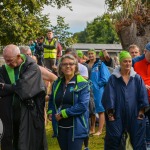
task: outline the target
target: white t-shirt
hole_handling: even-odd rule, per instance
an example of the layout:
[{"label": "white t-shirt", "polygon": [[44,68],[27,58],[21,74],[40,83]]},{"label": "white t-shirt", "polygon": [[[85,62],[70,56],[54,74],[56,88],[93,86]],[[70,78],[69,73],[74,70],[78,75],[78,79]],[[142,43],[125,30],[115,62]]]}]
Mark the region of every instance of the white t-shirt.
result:
[{"label": "white t-shirt", "polygon": [[88,77],[88,71],[87,67],[83,65],[80,63],[78,63],[79,73],[80,71],[81,76],[89,78]]}]

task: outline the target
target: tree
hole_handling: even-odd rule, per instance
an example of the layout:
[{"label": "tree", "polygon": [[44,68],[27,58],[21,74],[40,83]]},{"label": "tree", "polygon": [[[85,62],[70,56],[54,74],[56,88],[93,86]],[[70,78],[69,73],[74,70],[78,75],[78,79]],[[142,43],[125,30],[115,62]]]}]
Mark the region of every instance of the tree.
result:
[{"label": "tree", "polygon": [[49,27],[50,22],[48,18],[48,15],[42,15],[42,10],[44,5],[51,5],[52,7],[56,6],[58,9],[64,6],[68,7],[70,9],[72,8],[69,6],[70,2],[69,0],[61,0],[63,1],[57,0],[25,0],[27,1],[19,0],[5,0],[7,1],[0,2],[0,37],[1,45],[5,45],[11,43],[17,44],[22,43],[27,43],[30,39],[34,39],[40,35],[42,35],[45,30]]},{"label": "tree", "polygon": [[64,17],[58,16],[57,19],[57,25],[55,26],[51,25],[50,27],[53,31],[56,37],[58,38],[64,49],[67,47],[71,46],[74,42],[75,44],[75,41],[72,37],[73,34],[72,33],[68,31],[70,29],[69,24],[66,24],[64,19],[66,18]]},{"label": "tree", "polygon": [[114,31],[114,27],[110,18],[109,14],[105,14],[100,17],[99,16],[92,21],[93,22],[87,23],[87,25],[84,31],[76,34],[73,36],[77,36],[78,38],[78,42],[91,43],[118,43],[119,41],[119,37],[118,39],[115,29]]},{"label": "tree", "polygon": [[150,41],[149,39],[150,37],[150,8],[150,0],[105,0],[105,2],[108,6],[108,12],[112,13],[113,19],[116,29],[118,35],[121,41],[122,47],[125,49],[127,49],[129,45],[134,44],[138,45],[140,47],[141,51],[144,49],[146,43]]}]

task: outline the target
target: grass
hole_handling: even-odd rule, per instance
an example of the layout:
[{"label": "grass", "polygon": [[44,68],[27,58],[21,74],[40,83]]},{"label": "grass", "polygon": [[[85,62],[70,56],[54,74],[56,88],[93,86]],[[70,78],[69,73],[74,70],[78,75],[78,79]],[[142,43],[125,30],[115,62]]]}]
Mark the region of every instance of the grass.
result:
[{"label": "grass", "polygon": [[[100,136],[90,136],[89,145],[90,150],[103,150],[104,148],[104,141],[105,131],[102,132],[104,133]],[[47,136],[48,146],[48,150],[60,150],[59,145],[58,147],[57,139],[55,138],[51,138],[53,133],[51,125],[51,123],[48,123],[46,127]]]}]

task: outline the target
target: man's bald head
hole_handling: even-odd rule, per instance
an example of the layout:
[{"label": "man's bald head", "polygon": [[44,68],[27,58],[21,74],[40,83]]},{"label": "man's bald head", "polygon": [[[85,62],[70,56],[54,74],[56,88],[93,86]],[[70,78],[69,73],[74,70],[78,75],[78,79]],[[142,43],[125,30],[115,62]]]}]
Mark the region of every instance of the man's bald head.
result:
[{"label": "man's bald head", "polygon": [[9,45],[7,45],[3,50],[3,56],[9,56],[14,57],[15,56],[20,55],[20,50],[18,46],[11,44]]},{"label": "man's bald head", "polygon": [[20,50],[18,46],[11,44],[9,45],[7,45],[3,50],[3,55],[5,62],[9,67],[14,68],[20,65],[23,61],[20,55]]}]

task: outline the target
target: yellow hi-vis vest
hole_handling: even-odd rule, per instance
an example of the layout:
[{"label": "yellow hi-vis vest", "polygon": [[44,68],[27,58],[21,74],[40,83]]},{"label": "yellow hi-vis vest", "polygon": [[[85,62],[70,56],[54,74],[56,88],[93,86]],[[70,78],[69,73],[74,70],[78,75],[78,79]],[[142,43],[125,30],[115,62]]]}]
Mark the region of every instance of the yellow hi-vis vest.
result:
[{"label": "yellow hi-vis vest", "polygon": [[[51,58],[55,59],[57,55],[57,49],[50,49],[44,48],[44,58]],[[54,46],[56,41],[56,40],[54,37],[50,43],[46,38],[44,43],[47,45]]]}]

